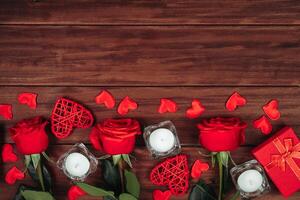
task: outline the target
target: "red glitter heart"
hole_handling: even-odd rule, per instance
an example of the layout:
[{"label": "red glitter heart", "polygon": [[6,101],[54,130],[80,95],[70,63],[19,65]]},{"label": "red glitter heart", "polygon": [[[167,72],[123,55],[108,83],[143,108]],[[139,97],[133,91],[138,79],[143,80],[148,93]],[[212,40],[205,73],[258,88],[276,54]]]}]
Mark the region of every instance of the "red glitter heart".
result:
[{"label": "red glitter heart", "polygon": [[253,126],[258,129],[260,129],[263,134],[268,135],[270,132],[271,134],[272,128],[272,126],[270,122],[267,118],[267,117],[263,115],[264,116],[262,116],[254,121],[253,122]]},{"label": "red glitter heart", "polygon": [[280,113],[278,109],[278,100],[275,99],[270,101],[265,105],[264,104],[263,109],[266,115],[272,120],[278,120],[280,117]]},{"label": "red glitter heart", "polygon": [[177,111],[177,106],[176,102],[170,99],[167,99],[163,98],[161,99],[160,100],[160,105],[158,109],[158,111],[160,114],[168,112],[173,113]]},{"label": "red glitter heart", "polygon": [[108,109],[112,109],[115,105],[115,100],[111,93],[106,90],[104,90],[95,98],[95,102],[98,104],[104,104]]},{"label": "red glitter heart", "polygon": [[234,92],[229,98],[226,103],[226,109],[230,111],[234,111],[237,107],[238,106],[242,106],[246,104],[247,102],[248,101],[237,92]]},{"label": "red glitter heart", "polygon": [[186,113],[186,117],[190,119],[193,119],[199,117],[205,110],[205,108],[198,99],[194,99],[192,102],[192,107],[188,109],[187,109]]},{"label": "red glitter heart", "polygon": [[191,176],[195,179],[197,179],[201,177],[202,173],[203,172],[207,171],[209,169],[209,165],[206,163],[199,161],[201,160],[196,160],[193,165],[191,172]]},{"label": "red glitter heart", "polygon": [[154,190],[153,195],[153,200],[169,200],[172,195],[171,191],[169,190],[162,192],[164,191],[158,190]]}]

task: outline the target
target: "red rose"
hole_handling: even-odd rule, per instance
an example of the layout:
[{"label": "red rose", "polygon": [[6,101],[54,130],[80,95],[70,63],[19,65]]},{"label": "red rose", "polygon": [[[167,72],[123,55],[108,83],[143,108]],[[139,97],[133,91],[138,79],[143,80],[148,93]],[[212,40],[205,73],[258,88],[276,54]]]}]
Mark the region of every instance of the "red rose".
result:
[{"label": "red rose", "polygon": [[199,130],[199,138],[200,142],[204,147],[210,151],[215,152],[226,151],[230,151],[235,149],[245,142],[245,129],[247,126],[247,124],[243,122],[238,118],[226,118],[216,117],[218,118],[213,118],[205,120],[200,124],[198,126]]},{"label": "red rose", "polygon": [[45,126],[46,126],[48,122],[43,120],[40,116],[29,119],[26,119],[21,121],[17,123],[14,127],[10,128],[11,137],[13,141],[14,141],[19,152],[25,155],[36,154],[40,153],[46,150],[48,146],[48,137],[45,131]]},{"label": "red rose", "polygon": [[128,154],[133,151],[135,144],[135,135],[141,134],[140,126],[138,121],[133,119],[108,119],[96,125],[92,130],[90,136],[90,140],[95,149],[99,150],[111,155],[124,154]]}]

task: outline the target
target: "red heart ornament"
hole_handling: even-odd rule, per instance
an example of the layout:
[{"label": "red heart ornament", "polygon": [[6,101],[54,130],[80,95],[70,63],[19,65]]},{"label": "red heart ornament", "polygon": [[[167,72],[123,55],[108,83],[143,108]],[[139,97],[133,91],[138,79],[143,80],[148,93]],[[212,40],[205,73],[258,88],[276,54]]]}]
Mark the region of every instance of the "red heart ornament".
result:
[{"label": "red heart ornament", "polygon": [[18,95],[18,100],[20,104],[24,104],[28,105],[31,109],[36,109],[37,105],[37,94],[33,93],[22,93]]},{"label": "red heart ornament", "polygon": [[234,92],[229,98],[226,103],[226,109],[230,111],[234,111],[237,107],[238,106],[244,106],[247,102],[248,101],[237,92]]},{"label": "red heart ornament", "polygon": [[192,104],[191,108],[187,109],[186,113],[186,117],[190,119],[193,119],[199,117],[205,110],[205,108],[198,99],[194,99],[192,102]]},{"label": "red heart ornament", "polygon": [[169,99],[164,98],[160,99],[160,105],[158,109],[158,111],[160,114],[168,112],[172,113],[176,112],[178,108],[177,109],[177,105],[176,102],[170,99]]},{"label": "red heart ornament", "polygon": [[3,118],[7,120],[11,120],[13,118],[12,109],[12,105],[8,104],[1,104],[0,107],[0,115],[4,117]]},{"label": "red heart ornament", "polygon": [[153,195],[153,200],[169,200],[172,195],[171,191],[169,190],[164,191],[164,192],[160,190],[154,190]]},{"label": "red heart ornament", "polygon": [[93,123],[94,119],[90,111],[85,108],[81,105],[71,100],[64,98],[59,98],[56,102],[56,103],[52,112],[51,119],[52,123],[51,124],[51,128],[52,132],[56,137],[60,139],[69,136],[73,129],[73,127],[82,128],[86,128],[90,127]]},{"label": "red heart ornament", "polygon": [[128,96],[126,96],[120,103],[118,107],[117,112],[121,115],[125,115],[131,110],[133,110],[137,109],[138,105],[135,101]]},{"label": "red heart ornament", "polygon": [[17,155],[13,152],[13,148],[11,144],[4,144],[2,150],[2,161],[5,162],[16,162],[18,159]]},{"label": "red heart ornament", "polygon": [[192,178],[197,179],[199,179],[201,177],[202,173],[203,172],[208,171],[209,167],[210,166],[206,163],[199,161],[201,160],[196,160],[193,165],[191,173]]},{"label": "red heart ornament", "polygon": [[111,93],[106,90],[103,90],[97,97],[96,95],[95,102],[98,104],[104,104],[108,109],[112,109],[115,105],[115,100]]},{"label": "red heart ornament", "polygon": [[80,197],[88,194],[78,186],[75,185],[71,187],[68,192],[68,200],[76,200]]},{"label": "red heart ornament", "polygon": [[271,134],[272,128],[272,126],[269,120],[264,115],[254,121],[253,122],[253,126],[258,129],[260,129],[263,134],[268,135],[270,132]]},{"label": "red heart ornament", "polygon": [[189,170],[188,166],[187,157],[186,155],[178,155],[174,157],[168,158],[164,161],[152,169],[150,176],[150,180],[153,184],[161,186],[165,185],[168,186],[168,187],[172,194],[177,195],[183,194],[187,192],[189,185]]},{"label": "red heart ornament", "polygon": [[5,178],[5,182],[10,185],[13,185],[16,181],[17,180],[21,180],[25,178],[25,174],[17,168],[16,167],[12,167],[6,174]]},{"label": "red heart ornament", "polygon": [[278,100],[275,99],[270,101],[265,105],[264,104],[263,109],[266,115],[272,120],[278,120],[280,117],[280,113],[278,109]]}]

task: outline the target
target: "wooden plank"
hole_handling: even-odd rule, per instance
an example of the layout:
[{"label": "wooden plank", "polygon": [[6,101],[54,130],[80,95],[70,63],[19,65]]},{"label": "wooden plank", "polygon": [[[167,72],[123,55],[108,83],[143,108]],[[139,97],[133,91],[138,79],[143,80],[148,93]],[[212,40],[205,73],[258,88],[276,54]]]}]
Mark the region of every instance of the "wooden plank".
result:
[{"label": "wooden plank", "polygon": [[141,27],[116,26],[110,27],[87,26],[81,27],[55,26],[2,26],[0,30],[0,85],[47,85],[72,86],[76,85],[97,86],[109,85],[118,86],[169,86],[186,85],[190,86],[205,85],[221,86],[236,85],[277,85],[300,86],[300,63],[297,57],[300,52],[299,42],[300,34],[300,27],[262,27],[258,26],[240,27],[227,26],[223,27],[179,27],[173,26],[163,27],[159,26]]},{"label": "wooden plank", "polygon": [[177,0],[166,0],[162,1],[158,0],[135,0],[129,1],[113,0],[68,0],[62,1],[58,0],[37,2],[17,0],[2,0],[0,10],[0,23],[3,24],[95,24],[300,24],[300,5],[298,1],[288,0],[279,1],[265,0],[256,0],[252,1],[242,0],[215,1],[205,0],[200,1],[196,0],[183,1]]},{"label": "wooden plank", "polygon": [[[279,109],[282,115],[279,121],[272,121],[274,132],[287,125],[292,126],[300,137],[300,127],[299,123],[300,113],[300,104],[299,106],[300,91],[300,87],[113,87],[107,88],[116,98],[118,104],[123,97],[128,95],[137,101],[139,105],[138,110],[129,113],[126,117],[130,117],[137,118],[141,123],[143,127],[152,124],[167,120],[172,120],[176,126],[182,144],[187,145],[198,145],[198,131],[196,125],[204,118],[219,116],[237,116],[249,124],[246,133],[248,145],[257,145],[267,138],[257,130],[252,127],[252,121],[263,114],[261,107],[272,99],[279,99]],[[100,87],[0,87],[0,103],[9,103],[13,104],[13,109],[14,119],[10,121],[1,120],[0,122],[5,129],[12,126],[19,120],[39,115],[49,118],[57,97],[64,96],[74,99],[82,103],[92,110],[97,122],[107,118],[120,117],[115,110],[108,110],[101,105],[97,105],[94,101],[95,96],[104,88]],[[238,91],[241,94],[246,97],[248,101],[247,105],[238,109],[234,112],[230,112],[225,109],[225,103],[227,99],[234,91]],[[206,108],[206,112],[198,119],[190,120],[185,117],[185,111],[190,105],[193,98],[199,98]],[[91,129],[76,129],[72,135],[65,139],[57,141],[53,138],[52,143],[72,144],[78,141],[89,143],[88,135]],[[34,92],[38,94],[38,106],[37,110],[31,110],[27,106],[18,104],[17,97],[20,92]],[[178,113],[160,114],[157,111],[160,102],[160,98],[171,98],[178,103],[179,109]],[[6,132],[4,142],[11,142],[7,132],[3,129],[2,133]],[[141,136],[137,143],[143,144]]]}]

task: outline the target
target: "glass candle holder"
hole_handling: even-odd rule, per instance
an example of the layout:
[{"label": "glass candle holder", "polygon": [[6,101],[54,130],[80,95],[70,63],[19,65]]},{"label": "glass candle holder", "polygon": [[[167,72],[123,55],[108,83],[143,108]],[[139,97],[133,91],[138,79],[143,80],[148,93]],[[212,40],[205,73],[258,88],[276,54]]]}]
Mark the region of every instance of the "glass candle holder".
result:
[{"label": "glass candle holder", "polygon": [[181,149],[181,147],[174,124],[170,121],[165,121],[158,124],[152,125],[145,128],[143,136],[147,147],[151,154],[153,158],[162,158],[180,153]]},{"label": "glass candle holder", "polygon": [[266,193],[270,192],[270,186],[267,178],[263,168],[256,160],[251,160],[239,165],[233,167],[230,171],[231,176],[236,188],[240,193],[241,197],[245,199],[250,199],[261,196]]},{"label": "glass candle holder", "polygon": [[60,157],[57,162],[57,166],[63,171],[66,176],[73,180],[78,181],[84,181],[88,176],[90,174],[96,171],[98,163],[98,161],[94,155],[89,151],[83,143],[79,143],[74,145],[71,149]]}]

